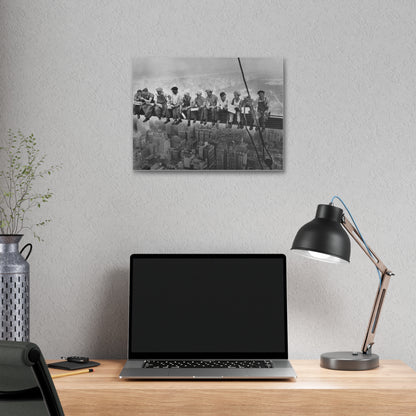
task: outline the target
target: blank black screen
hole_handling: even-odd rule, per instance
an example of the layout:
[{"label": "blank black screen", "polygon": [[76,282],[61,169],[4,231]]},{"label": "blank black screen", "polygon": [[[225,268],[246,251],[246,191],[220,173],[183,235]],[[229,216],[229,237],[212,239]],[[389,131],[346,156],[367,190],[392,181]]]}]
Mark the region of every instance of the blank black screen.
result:
[{"label": "blank black screen", "polygon": [[251,256],[225,255],[185,256],[133,255],[131,259],[130,305],[130,329],[129,358],[135,358],[171,356],[209,357],[224,356],[267,356],[287,359],[286,275],[284,255],[255,255]]}]

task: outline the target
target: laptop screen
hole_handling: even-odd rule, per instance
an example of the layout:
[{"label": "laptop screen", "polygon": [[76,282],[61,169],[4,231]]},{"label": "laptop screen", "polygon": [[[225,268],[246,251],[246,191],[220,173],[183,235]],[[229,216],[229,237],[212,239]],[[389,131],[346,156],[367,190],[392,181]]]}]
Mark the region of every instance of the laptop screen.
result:
[{"label": "laptop screen", "polygon": [[287,349],[286,263],[284,255],[258,255],[131,255],[129,341],[129,358],[255,358],[288,358]]}]

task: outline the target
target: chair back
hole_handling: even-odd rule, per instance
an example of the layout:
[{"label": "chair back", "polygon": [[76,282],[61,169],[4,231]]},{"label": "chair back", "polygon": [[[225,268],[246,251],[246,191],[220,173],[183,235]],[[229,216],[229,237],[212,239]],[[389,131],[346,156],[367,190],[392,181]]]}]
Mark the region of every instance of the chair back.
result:
[{"label": "chair back", "polygon": [[61,404],[47,366],[40,350],[36,344],[27,342],[5,341],[0,341],[0,415],[17,416],[23,415],[40,416],[64,416]]}]

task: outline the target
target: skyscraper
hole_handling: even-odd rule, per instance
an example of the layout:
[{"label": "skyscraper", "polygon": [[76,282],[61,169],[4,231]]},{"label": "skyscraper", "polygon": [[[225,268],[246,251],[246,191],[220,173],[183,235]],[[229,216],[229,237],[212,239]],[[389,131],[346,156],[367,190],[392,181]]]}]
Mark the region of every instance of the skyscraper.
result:
[{"label": "skyscraper", "polygon": [[203,159],[206,161],[208,169],[214,169],[216,161],[215,154],[215,148],[213,145],[209,144],[205,146],[203,152]]},{"label": "skyscraper", "polygon": [[227,169],[227,148],[221,145],[216,148],[216,169],[220,170],[224,170]]},{"label": "skyscraper", "polygon": [[203,143],[208,141],[210,140],[212,135],[212,131],[211,128],[198,128],[200,129],[195,129],[195,134],[198,141]]},{"label": "skyscraper", "polygon": [[236,152],[234,147],[230,147],[229,149],[228,147],[227,158],[227,169],[236,169]]},{"label": "skyscraper", "polygon": [[181,149],[171,148],[169,149],[170,153],[170,159],[172,163],[177,163],[180,161],[181,155]]}]

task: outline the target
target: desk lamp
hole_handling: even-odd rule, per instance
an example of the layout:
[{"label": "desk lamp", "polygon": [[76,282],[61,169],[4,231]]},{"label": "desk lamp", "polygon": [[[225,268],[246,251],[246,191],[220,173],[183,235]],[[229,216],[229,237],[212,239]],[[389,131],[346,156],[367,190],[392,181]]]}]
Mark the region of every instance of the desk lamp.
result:
[{"label": "desk lamp", "polygon": [[[329,204],[318,205],[315,218],[299,229],[293,242],[292,249],[299,254],[314,259],[331,263],[346,263],[350,261],[350,255],[351,247],[347,232],[365,253],[375,266],[379,275],[380,282],[361,352],[331,352],[322,354],[320,360],[321,367],[336,370],[369,370],[379,366],[379,356],[372,353],[376,328],[387,289],[391,278],[394,274],[387,268],[365,241],[347,207],[339,197],[335,196]],[[347,219],[342,209],[334,206],[333,202],[336,198],[341,202],[351,219],[352,223]]]}]

